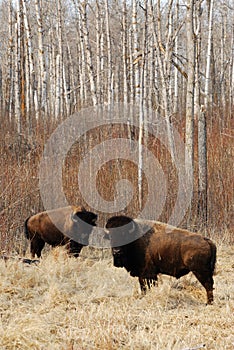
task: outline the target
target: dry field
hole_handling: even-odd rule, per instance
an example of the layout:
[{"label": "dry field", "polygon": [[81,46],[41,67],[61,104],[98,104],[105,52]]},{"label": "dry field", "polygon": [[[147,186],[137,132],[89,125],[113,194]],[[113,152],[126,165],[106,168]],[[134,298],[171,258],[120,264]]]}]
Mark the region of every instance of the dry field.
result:
[{"label": "dry field", "polygon": [[206,298],[205,291],[191,274],[184,277],[179,280],[165,276],[160,276],[158,288],[154,288],[143,297],[140,296],[137,279],[131,278],[124,269],[113,268],[110,252],[91,248],[84,248],[79,259],[68,258],[63,248],[57,248],[52,251],[46,251],[39,265],[30,265],[24,264],[16,258],[0,262],[0,312],[1,316],[0,329],[0,350],[7,350],[19,349],[24,350],[55,350],[128,349],[141,350],[145,349],[176,350],[201,349],[234,350],[234,251],[233,246],[220,243],[218,247],[218,255],[215,278],[214,305],[206,306]]}]

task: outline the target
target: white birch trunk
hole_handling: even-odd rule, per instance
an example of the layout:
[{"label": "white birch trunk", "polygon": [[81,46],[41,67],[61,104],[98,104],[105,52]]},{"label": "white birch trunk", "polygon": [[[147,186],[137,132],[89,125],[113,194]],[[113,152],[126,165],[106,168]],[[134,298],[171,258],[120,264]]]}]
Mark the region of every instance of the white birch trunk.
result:
[{"label": "white birch trunk", "polygon": [[103,34],[102,31],[102,18],[99,4],[99,0],[96,0],[96,48],[96,72],[97,76],[96,80],[97,92],[97,98],[99,102],[99,104],[103,104],[102,84],[103,83],[102,78],[101,63],[102,59],[101,52],[101,38]]},{"label": "white birch trunk", "polygon": [[229,115],[230,121],[232,116],[234,105],[234,20],[233,18],[232,27],[232,40],[231,38],[232,46],[232,52],[230,65],[229,82],[230,82],[229,85]]},{"label": "white birch trunk", "polygon": [[202,107],[199,114],[198,123],[198,213],[200,221],[201,226],[206,226],[207,224],[207,168],[207,139],[206,116],[206,110]]},{"label": "white birch trunk", "polygon": [[[150,114],[151,113],[154,106],[153,105],[153,98],[155,89],[154,85],[155,83],[155,62],[154,64],[155,58],[154,51],[155,50],[151,49],[148,55],[149,77],[149,92],[147,98],[148,99],[147,102],[149,110]],[[153,40],[150,40],[150,45],[152,49],[153,46]]]},{"label": "white birch trunk", "polygon": [[187,3],[186,26],[187,40],[187,67],[188,77],[187,82],[186,105],[186,124],[185,147],[185,164],[188,176],[191,176],[193,179],[194,152],[194,77],[195,55],[194,30],[193,26],[194,4],[194,0],[188,0]]},{"label": "white birch trunk", "polygon": [[70,68],[71,72],[70,76],[71,84],[71,91],[69,92],[70,94],[70,100],[73,102],[70,102],[70,107],[69,114],[72,113],[73,113],[73,109],[77,110],[77,98],[75,90],[75,75],[74,66],[72,58],[71,49],[70,44],[68,38],[66,38],[68,55]]},{"label": "white birch trunk", "polygon": [[194,82],[194,120],[198,120],[200,112],[200,65],[201,45],[201,3],[200,1],[195,4],[194,23],[194,32],[196,40],[195,43],[195,63]]},{"label": "white birch trunk", "polygon": [[50,43],[49,56],[49,99],[48,110],[51,116],[54,117],[55,117],[56,94],[56,60],[55,53],[54,40],[53,29],[50,29],[49,34]]},{"label": "white birch trunk", "polygon": [[113,84],[112,79],[113,81],[112,72],[112,61],[111,42],[110,30],[109,17],[109,11],[108,0],[105,0],[105,11],[106,17],[105,15],[106,27],[106,32],[107,52],[107,70],[108,74],[107,77],[107,102],[109,105],[112,104],[113,100]]},{"label": "white birch trunk", "polygon": [[208,38],[207,52],[206,59],[206,64],[205,83],[205,95],[204,104],[206,108],[208,107],[208,103],[210,102],[209,92],[210,80],[210,75],[211,59],[212,39],[212,34],[213,14],[213,0],[209,0],[209,19]]},{"label": "white birch trunk", "polygon": [[61,59],[59,54],[57,54],[56,59],[56,87],[55,104],[55,116],[57,120],[61,114],[61,76],[60,74],[61,70],[61,66],[60,59]]},{"label": "white birch trunk", "polygon": [[5,96],[6,96],[5,100],[7,101],[3,108],[5,110],[9,109],[9,119],[11,120],[12,119],[12,115],[13,97],[14,99],[13,92],[14,87],[13,66],[13,54],[14,50],[13,35],[13,22],[12,24],[13,15],[12,0],[8,0],[8,37],[9,35],[8,44],[8,49],[7,60],[8,68],[6,86],[6,91]]},{"label": "white birch trunk", "polygon": [[[173,108],[173,112],[175,115],[178,111],[178,96],[179,92],[178,89],[178,69],[174,68],[174,97]],[[175,23],[177,27],[179,24],[179,0],[176,0],[175,15]],[[174,52],[175,54],[175,63],[178,64],[178,58],[177,60],[178,50],[178,34],[175,38]]]},{"label": "white birch trunk", "polygon": [[47,84],[47,76],[45,68],[44,56],[43,37],[43,28],[41,14],[40,2],[39,0],[35,0],[35,6],[37,22],[37,27],[38,47],[39,71],[39,79],[38,88],[39,94],[38,98],[40,101],[40,109],[44,110],[46,114],[47,108],[46,104]]},{"label": "white birch trunk", "polygon": [[137,0],[132,0],[132,22],[133,42],[133,49],[132,56],[133,54],[134,74],[134,91],[135,99],[136,103],[140,103],[140,66],[138,58],[139,52],[139,46],[138,39],[139,41],[139,36],[138,29],[139,31],[138,18],[137,7],[138,3]]},{"label": "white birch trunk", "polygon": [[139,110],[139,129],[138,152],[138,186],[139,206],[139,210],[142,210],[143,192],[142,183],[143,161],[143,140],[145,132],[145,117],[146,103],[145,88],[146,64],[145,54],[147,46],[147,19],[148,21],[147,13],[148,1],[146,0],[144,1],[145,11],[145,24],[143,33],[142,52],[141,70],[140,81],[140,88],[141,86],[140,92],[139,103],[140,101]]},{"label": "white birch trunk", "polygon": [[24,25],[26,36],[26,74],[25,73],[26,79],[26,109],[28,118],[29,120],[29,114],[34,110],[36,110],[36,115],[37,117],[38,109],[37,92],[34,88],[35,82],[35,75],[33,59],[32,38],[31,29],[29,25],[28,17],[28,13],[25,0],[22,0],[23,12],[24,21]]},{"label": "white birch trunk", "polygon": [[127,72],[127,53],[128,55],[127,48],[127,16],[126,0],[123,0],[122,7],[122,52],[123,72],[123,100],[126,105],[128,102],[128,91]]},{"label": "white birch trunk", "polygon": [[15,85],[14,83],[15,91],[15,117],[17,125],[17,130],[20,135],[21,131],[21,116],[20,95],[20,87],[21,89],[20,82],[20,77],[21,57],[20,52],[21,48],[21,44],[20,37],[21,36],[20,25],[21,20],[20,17],[20,0],[18,0],[17,3],[17,21],[15,24]]},{"label": "white birch trunk", "polygon": [[171,34],[171,7],[169,7],[168,20],[168,27],[167,40],[165,48],[162,43],[161,15],[160,2],[158,0],[157,17],[157,31],[155,27],[155,23],[156,23],[153,10],[152,2],[151,0],[150,10],[151,22],[154,40],[156,49],[158,66],[162,84],[161,89],[162,98],[163,104],[163,110],[165,118],[168,138],[168,143],[170,150],[171,157],[174,162],[175,156],[173,135],[170,121],[171,111],[171,106],[169,96],[169,91],[170,71],[169,67],[172,53],[172,49],[169,45]]},{"label": "white birch trunk", "polygon": [[61,75],[58,77],[57,78],[59,82],[59,83],[60,91],[59,89],[60,97],[60,115],[62,116],[64,113],[64,98],[63,98],[65,90],[64,89],[64,69],[63,52],[63,48],[62,29],[62,24],[61,5],[61,0],[58,0],[57,3],[57,37],[58,41],[59,57],[59,64],[58,66],[60,67],[59,72],[57,69],[57,74]]},{"label": "white birch trunk", "polygon": [[132,35],[132,30],[133,29],[129,30],[129,68],[129,73],[130,79],[129,77],[130,83],[130,103],[133,104],[134,104],[134,95],[135,97],[134,88],[134,74],[133,61],[133,57],[132,53],[133,49],[132,40],[133,42]]},{"label": "white birch trunk", "polygon": [[92,55],[90,43],[88,27],[87,18],[87,14],[86,10],[87,6],[87,1],[83,1],[80,5],[79,7],[81,15],[81,19],[83,32],[84,40],[86,55],[88,72],[89,76],[90,86],[91,93],[93,105],[95,106],[98,104],[97,93],[96,87],[95,80],[93,65]]},{"label": "white birch trunk", "polygon": [[78,25],[78,50],[79,50],[78,54],[79,58],[78,57],[79,77],[79,82],[80,90],[79,88],[80,94],[80,107],[84,106],[87,100],[87,93],[86,74],[86,70],[87,62],[86,64],[85,45],[84,41],[83,28],[81,19],[81,15],[79,13],[79,9],[77,8],[78,13],[77,17]]}]

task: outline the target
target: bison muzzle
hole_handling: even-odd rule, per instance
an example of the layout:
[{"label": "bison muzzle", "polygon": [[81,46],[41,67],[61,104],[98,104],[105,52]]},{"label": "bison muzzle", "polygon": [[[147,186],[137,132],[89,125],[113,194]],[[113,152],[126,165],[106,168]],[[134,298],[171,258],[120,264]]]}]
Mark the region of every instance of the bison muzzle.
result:
[{"label": "bison muzzle", "polygon": [[92,227],[96,225],[97,215],[89,211],[85,210],[85,208],[81,206],[67,206],[69,207],[60,208],[39,213],[28,218],[25,222],[25,232],[26,238],[30,240],[30,251],[33,258],[35,254],[39,257],[41,256],[41,252],[44,247],[45,243],[47,243],[53,247],[61,245],[66,245],[69,253],[77,258],[83,246],[88,245],[89,241],[89,236],[92,231]]},{"label": "bison muzzle", "polygon": [[207,303],[212,305],[213,299],[213,276],[216,259],[216,246],[211,240],[197,233],[193,233],[186,230],[177,228],[157,221],[138,220],[134,220],[126,216],[113,216],[107,222],[105,228],[108,233],[104,236],[109,238],[111,243],[114,266],[119,267],[125,267],[132,277],[138,277],[142,292],[145,293],[148,285],[149,289],[152,284],[156,284],[158,274],[164,274],[176,277],[177,279],[191,272],[195,275],[198,280],[206,290],[207,296]]}]

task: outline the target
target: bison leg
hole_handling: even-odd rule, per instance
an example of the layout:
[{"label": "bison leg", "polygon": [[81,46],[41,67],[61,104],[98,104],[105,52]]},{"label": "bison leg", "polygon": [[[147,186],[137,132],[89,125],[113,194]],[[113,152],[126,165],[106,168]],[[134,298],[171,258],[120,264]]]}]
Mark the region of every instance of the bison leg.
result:
[{"label": "bison leg", "polygon": [[213,302],[213,285],[214,283],[212,275],[211,276],[210,272],[201,273],[197,272],[193,272],[196,277],[206,290],[207,296],[207,304],[212,304]]},{"label": "bison leg", "polygon": [[44,247],[45,243],[41,238],[35,235],[32,239],[31,241],[31,245],[30,249],[32,258],[34,258],[36,254],[39,259],[41,256],[41,252]]},{"label": "bison leg", "polygon": [[138,278],[142,294],[145,294],[147,289],[147,280],[144,278],[140,277]]},{"label": "bison leg", "polygon": [[157,282],[157,278],[151,278],[149,279],[148,277],[147,281],[147,285],[149,289],[153,286],[156,286]]},{"label": "bison leg", "polygon": [[140,277],[138,278],[139,280],[140,286],[142,294],[146,294],[147,288],[147,286],[149,290],[152,286],[155,286],[157,281],[157,277],[151,278],[144,278]]},{"label": "bison leg", "polygon": [[83,246],[83,245],[79,243],[72,240],[71,240],[68,245],[68,249],[69,253],[70,254],[75,257],[79,257],[80,252]]}]

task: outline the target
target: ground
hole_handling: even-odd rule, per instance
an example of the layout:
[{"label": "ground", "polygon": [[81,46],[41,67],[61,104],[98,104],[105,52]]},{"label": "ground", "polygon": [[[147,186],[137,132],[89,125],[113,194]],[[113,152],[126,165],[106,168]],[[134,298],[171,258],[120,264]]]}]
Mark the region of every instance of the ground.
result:
[{"label": "ground", "polygon": [[1,317],[0,326],[0,350],[7,350],[19,349],[24,350],[86,350],[97,349],[172,350],[205,349],[214,350],[234,350],[234,336],[233,332],[234,318],[234,247],[230,245],[219,244],[215,277],[214,304],[206,307],[206,295],[205,290],[191,274],[185,276],[178,281],[172,277],[160,276],[159,285],[148,292],[146,296],[141,296],[137,279],[132,277],[123,269],[113,267],[110,252],[89,248],[83,248],[80,259],[68,258],[63,248],[57,248],[45,253],[39,264],[31,265],[25,264],[16,257],[6,261],[0,260],[0,313]]}]

